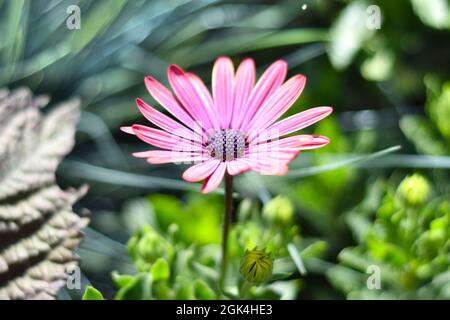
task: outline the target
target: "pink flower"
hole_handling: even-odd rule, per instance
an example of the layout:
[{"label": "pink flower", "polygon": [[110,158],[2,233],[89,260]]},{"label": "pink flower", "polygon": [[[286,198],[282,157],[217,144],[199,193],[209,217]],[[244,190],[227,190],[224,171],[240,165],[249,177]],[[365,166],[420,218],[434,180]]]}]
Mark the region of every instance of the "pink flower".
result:
[{"label": "pink flower", "polygon": [[164,150],[153,150],[135,153],[134,157],[145,157],[150,164],[183,162],[196,163],[183,173],[183,178],[190,182],[204,181],[202,192],[207,193],[217,188],[226,172],[233,176],[249,170],[271,175],[282,175],[288,172],[287,164],[295,158],[301,150],[307,150],[321,147],[329,143],[329,139],[323,136],[311,135],[303,135],[285,136],[311,125],[324,118],[332,112],[332,107],[316,107],[275,122],[294,104],[305,86],[306,77],[299,74],[284,82],[287,71],[287,63],[281,60],[276,61],[266,70],[255,84],[256,75],[254,60],[244,59],[235,73],[232,61],[227,57],[219,57],[215,63],[212,74],[212,95],[199,77],[192,73],[183,71],[178,65],[170,65],[168,69],[168,78],[175,95],[153,78],[149,76],[145,78],[146,87],[155,100],[179,121],[174,120],[153,108],[140,99],[135,100],[143,116],[160,129],[137,125],[120,128],[125,132],[136,135],[140,139],[149,144]]}]

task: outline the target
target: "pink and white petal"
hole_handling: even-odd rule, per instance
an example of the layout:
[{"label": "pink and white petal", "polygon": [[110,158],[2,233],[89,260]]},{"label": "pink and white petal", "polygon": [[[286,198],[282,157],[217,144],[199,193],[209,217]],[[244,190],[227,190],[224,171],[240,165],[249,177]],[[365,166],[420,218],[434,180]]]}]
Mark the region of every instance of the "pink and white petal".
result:
[{"label": "pink and white petal", "polygon": [[202,187],[201,192],[204,193],[208,193],[215,190],[220,184],[224,176],[226,169],[226,163],[222,162],[221,162],[217,168],[215,170],[205,181]]},{"label": "pink and white petal", "polygon": [[266,161],[259,159],[246,159],[240,161],[245,161],[250,166],[251,170],[256,171],[262,174],[267,175],[283,175],[287,173],[288,172],[288,168],[285,162],[281,162]]},{"label": "pink and white petal", "polygon": [[256,143],[255,141],[249,144],[248,150],[252,151],[253,150],[270,150],[276,148],[299,148],[304,145],[310,142],[314,139],[314,135],[298,135],[281,139],[268,142],[261,141]]},{"label": "pink and white petal", "polygon": [[306,77],[302,75],[296,75],[290,79],[280,87],[279,87],[277,91],[266,100],[250,122],[248,128],[247,128],[250,132],[255,133],[266,128],[274,122],[292,106],[301,94],[306,84]]},{"label": "pink and white petal", "polygon": [[186,152],[178,151],[156,150],[148,150],[150,151],[136,152],[132,154],[134,157],[141,158],[147,158],[147,162],[152,164],[173,163],[191,163],[208,160],[210,157],[205,154],[198,152]]},{"label": "pink and white petal", "polygon": [[149,150],[147,151],[136,152],[132,153],[132,155],[137,158],[141,158],[162,157],[196,157],[202,155],[202,153],[198,152],[185,152],[181,151],[159,150]]},{"label": "pink and white petal", "polygon": [[132,128],[136,136],[145,142],[154,146],[159,147],[164,149],[180,151],[189,152],[203,152],[203,146],[196,142],[187,140],[183,138],[164,131],[140,125],[133,125]]},{"label": "pink and white petal", "polygon": [[254,86],[256,75],[255,64],[253,59],[247,58],[242,61],[237,70],[236,74],[234,90],[234,103],[231,124],[231,128],[235,129],[239,129],[239,125],[243,120],[244,115],[247,108],[248,100]]},{"label": "pink and white petal", "polygon": [[199,155],[186,156],[188,155],[172,156],[174,155],[166,156],[154,156],[147,158],[147,162],[151,164],[161,164],[172,163],[181,164],[179,163],[188,164],[192,164],[201,161],[203,161],[202,162],[210,158],[197,154]]},{"label": "pink and white petal", "polygon": [[239,123],[239,128],[246,132],[247,132],[249,123],[252,119],[255,114],[261,106],[265,100],[269,97],[280,87],[284,80],[286,76],[287,72],[287,63],[282,60],[278,60],[271,65],[263,74],[252,91],[250,96],[248,102],[244,117],[241,123]]},{"label": "pink and white petal", "polygon": [[184,138],[202,143],[202,137],[195,133],[179,123],[175,121],[158,111],[147,104],[143,100],[139,99],[136,99],[136,103],[141,113],[151,122],[157,126],[173,134]]},{"label": "pink and white petal", "polygon": [[230,175],[234,176],[242,173],[250,169],[250,166],[246,163],[243,161],[239,161],[239,159],[228,162],[227,163],[227,171]]},{"label": "pink and white petal", "polygon": [[158,103],[174,116],[187,126],[192,127],[195,121],[189,113],[185,109],[183,106],[181,106],[173,95],[167,88],[152,77],[148,76],[144,78],[146,87],[149,92]]},{"label": "pink and white petal", "polygon": [[284,148],[286,149],[276,149],[270,150],[270,152],[262,150],[260,151],[254,151],[245,154],[245,159],[251,161],[255,161],[259,163],[266,163],[269,165],[274,165],[278,163],[284,163],[286,164],[293,160],[298,154],[301,151],[298,149]]},{"label": "pink and white petal", "polygon": [[216,111],[219,117],[220,127],[223,129],[229,128],[231,121],[233,111],[234,95],[234,67],[230,58],[226,57],[219,57],[215,62],[212,73],[212,90],[215,108]]},{"label": "pink and white petal", "polygon": [[[265,140],[276,138],[289,134],[302,129],[311,125],[323,119],[332,113],[333,109],[330,107],[317,107],[306,110],[302,112],[289,117],[278,122],[267,128],[268,133],[264,138],[261,134],[261,138]],[[260,140],[259,137],[255,140]]]},{"label": "pink and white petal", "polygon": [[[329,138],[324,136],[314,135],[312,140],[302,145],[299,149],[302,150],[310,150],[320,148],[330,143],[330,139]],[[293,136],[296,137],[300,137],[303,135],[298,135],[300,136]]]},{"label": "pink and white petal", "polygon": [[178,98],[184,106],[188,109],[190,113],[197,121],[201,123],[204,129],[207,130],[212,128],[219,129],[219,123],[214,112],[214,107],[211,100],[204,94],[203,87],[204,86],[199,84],[202,83],[200,79],[192,74],[186,74],[178,65],[170,65],[168,71],[168,79]]},{"label": "pink and white petal", "polygon": [[211,159],[195,165],[191,167],[184,171],[183,176],[182,174],[183,179],[189,182],[195,182],[203,180],[207,178],[212,175],[221,162],[219,159]]},{"label": "pink and white petal", "polygon": [[131,126],[124,126],[120,127],[120,130],[126,133],[130,134],[135,135],[135,134]]}]

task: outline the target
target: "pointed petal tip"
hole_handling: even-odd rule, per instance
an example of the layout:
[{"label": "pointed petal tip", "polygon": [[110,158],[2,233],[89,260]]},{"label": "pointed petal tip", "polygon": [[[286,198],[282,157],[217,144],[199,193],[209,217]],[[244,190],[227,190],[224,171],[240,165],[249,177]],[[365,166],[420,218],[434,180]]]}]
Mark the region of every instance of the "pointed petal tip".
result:
[{"label": "pointed petal tip", "polygon": [[179,75],[186,73],[184,71],[179,65],[175,64],[170,64],[168,68],[168,74],[172,74]]},{"label": "pointed petal tip", "polygon": [[326,145],[330,143],[331,141],[332,140],[328,137],[324,136],[314,136],[314,141],[317,141],[317,143],[322,143],[320,144]]},{"label": "pointed petal tip", "polygon": [[324,114],[326,114],[326,116],[327,116],[333,112],[334,111],[333,107],[329,106],[324,106],[320,107],[317,107],[321,109],[322,109]]},{"label": "pointed petal tip", "polygon": [[120,127],[120,129],[121,131],[129,134],[133,134],[133,135],[135,134],[133,128],[133,126],[124,126]]},{"label": "pointed petal tip", "polygon": [[146,85],[150,85],[154,83],[155,81],[156,83],[156,79],[151,76],[147,75],[149,76],[145,76],[144,78],[144,82]]},{"label": "pointed petal tip", "polygon": [[136,98],[135,101],[136,104],[139,109],[144,108],[144,109],[148,107],[150,107],[140,98]]}]

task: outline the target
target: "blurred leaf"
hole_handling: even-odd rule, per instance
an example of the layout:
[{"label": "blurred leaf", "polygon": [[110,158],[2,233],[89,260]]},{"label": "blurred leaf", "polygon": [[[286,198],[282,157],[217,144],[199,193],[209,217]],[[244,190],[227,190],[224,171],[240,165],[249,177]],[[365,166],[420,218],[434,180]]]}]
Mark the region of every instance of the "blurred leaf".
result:
[{"label": "blurred leaf", "polygon": [[194,243],[200,244],[215,243],[219,243],[220,239],[220,225],[222,210],[222,201],[219,201],[217,197],[204,197],[192,194],[188,198],[186,204],[182,204],[176,197],[165,195],[150,195],[150,201],[154,208],[160,228],[165,231],[172,223],[178,225],[178,230],[174,236],[187,244]]},{"label": "blurred leaf", "polygon": [[87,17],[83,19],[81,29],[74,33],[69,42],[74,54],[81,50],[93,40],[97,35],[102,33],[105,29],[118,15],[127,1],[125,0],[116,0],[112,2],[106,1],[96,3],[95,7],[90,9]]},{"label": "blurred leaf", "polygon": [[169,278],[170,274],[169,266],[166,260],[162,258],[159,258],[152,266],[150,272],[152,276],[153,281],[163,280],[167,280]]},{"label": "blurred leaf", "polygon": [[295,29],[279,31],[271,34],[258,41],[254,44],[250,45],[250,49],[256,50],[263,49],[278,47],[289,45],[297,45],[305,43],[316,42],[321,42],[326,41],[329,39],[327,30],[315,29],[310,29],[302,28],[300,29]]},{"label": "blurred leaf", "polygon": [[400,127],[404,133],[415,146],[419,152],[434,155],[446,155],[445,147],[441,141],[437,138],[437,134],[429,121],[425,118],[417,116],[404,116],[400,121]]},{"label": "blurred leaf", "polygon": [[151,294],[152,286],[152,279],[150,273],[139,273],[130,281],[120,288],[116,295],[115,300],[147,300],[152,298],[152,292]]},{"label": "blurred leaf", "polygon": [[367,80],[374,81],[385,81],[391,77],[393,69],[394,63],[394,57],[393,53],[385,49],[383,50],[377,50],[375,54],[371,58],[366,58],[361,67],[361,73]]},{"label": "blurred leaf", "polygon": [[393,146],[371,154],[362,156],[357,156],[349,157],[348,159],[325,165],[313,167],[309,167],[301,169],[291,170],[287,175],[287,177],[302,177],[314,175],[319,174],[333,170],[343,167],[353,165],[362,162],[371,160],[399,150],[402,146]]},{"label": "blurred leaf", "polygon": [[200,279],[197,279],[194,284],[194,290],[196,299],[203,300],[211,300],[216,299],[216,296],[213,290],[209,287],[207,283]]},{"label": "blurred leaf", "polygon": [[365,41],[366,41],[373,35],[373,31],[366,27],[366,22],[368,17],[366,10],[368,6],[365,1],[352,1],[340,14],[331,27],[330,32],[330,43],[328,47],[328,52],[331,62],[336,69],[345,69],[352,61],[357,52],[359,51]]},{"label": "blurred leaf", "polygon": [[117,271],[113,271],[112,274],[112,278],[116,286],[120,288],[129,285],[134,280],[134,276],[128,275],[120,275]]},{"label": "blurred leaf", "polygon": [[3,21],[2,28],[4,31],[0,36],[1,42],[0,47],[3,51],[3,55],[4,63],[7,64],[14,65],[16,61],[20,58],[21,50],[21,46],[23,45],[24,31],[26,24],[22,19],[26,19],[27,12],[29,4],[23,0],[18,0],[16,1],[9,1],[6,10],[6,17]]},{"label": "blurred leaf", "polygon": [[423,23],[434,28],[441,29],[446,28],[450,28],[450,8],[447,0],[411,0],[415,14],[421,19]]},{"label": "blurred leaf", "polygon": [[295,264],[300,274],[303,276],[307,274],[307,271],[304,265],[300,255],[297,250],[297,249],[294,244],[290,243],[287,246],[289,253]]},{"label": "blurred leaf", "polygon": [[98,290],[91,286],[87,286],[84,294],[82,298],[82,300],[104,300],[103,296]]}]

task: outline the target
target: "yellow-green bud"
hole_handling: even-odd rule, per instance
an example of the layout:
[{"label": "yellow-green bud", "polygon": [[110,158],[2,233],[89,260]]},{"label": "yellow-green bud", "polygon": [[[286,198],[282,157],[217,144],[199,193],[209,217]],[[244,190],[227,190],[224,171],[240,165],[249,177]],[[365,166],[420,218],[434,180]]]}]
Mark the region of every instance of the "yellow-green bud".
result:
[{"label": "yellow-green bud", "polygon": [[277,196],[267,203],[264,207],[263,211],[263,215],[268,221],[277,223],[286,224],[290,223],[292,221],[293,213],[294,209],[292,204],[288,198],[281,196]]},{"label": "yellow-green bud", "polygon": [[405,201],[409,204],[414,206],[417,205],[423,205],[428,198],[430,194],[430,186],[426,178],[419,174],[414,174],[405,178],[400,184],[398,189],[400,194]]},{"label": "yellow-green bud", "polygon": [[263,250],[259,250],[256,248],[252,250],[246,250],[245,254],[241,260],[240,273],[248,282],[256,284],[266,281],[271,278],[273,267],[273,260],[268,253]]}]

